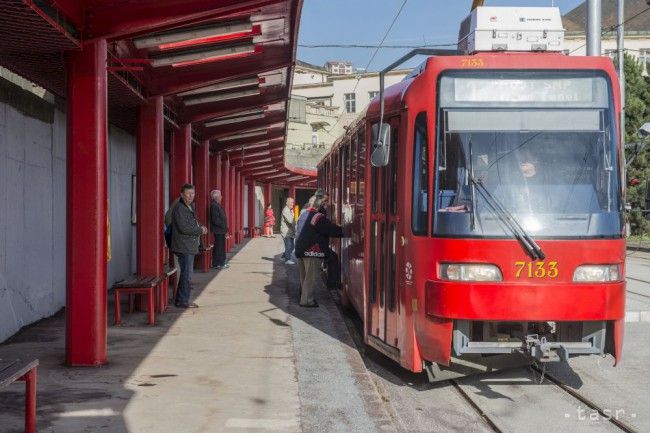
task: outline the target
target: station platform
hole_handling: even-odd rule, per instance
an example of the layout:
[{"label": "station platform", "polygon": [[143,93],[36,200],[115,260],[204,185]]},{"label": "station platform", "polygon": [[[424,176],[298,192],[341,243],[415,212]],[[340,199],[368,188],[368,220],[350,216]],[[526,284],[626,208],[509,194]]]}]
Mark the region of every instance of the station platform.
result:
[{"label": "station platform", "polygon": [[[317,294],[321,308],[305,309],[298,306],[297,269],[279,260],[283,242],[279,236],[274,239],[259,238],[246,241],[235,250],[227,270],[194,274],[192,297],[201,308],[181,310],[171,306],[166,313],[156,316],[156,326],[147,326],[145,313],[123,314],[122,326],[108,326],[109,363],[103,367],[70,369],[62,365],[65,341],[63,312],[29,327],[0,347],[0,358],[37,357],[41,361],[38,373],[38,432],[43,433],[101,432],[111,433],[300,432],[339,431],[370,432],[383,431],[388,419],[372,382],[329,293]],[[0,392],[0,430],[4,433],[22,431],[24,391],[20,384]],[[113,323],[112,308],[109,304],[109,324]]]}]

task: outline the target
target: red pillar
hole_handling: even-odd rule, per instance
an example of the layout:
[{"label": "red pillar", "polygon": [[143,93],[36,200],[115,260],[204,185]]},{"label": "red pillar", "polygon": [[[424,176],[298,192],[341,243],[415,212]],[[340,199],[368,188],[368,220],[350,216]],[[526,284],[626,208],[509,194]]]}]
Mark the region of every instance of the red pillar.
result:
[{"label": "red pillar", "polygon": [[139,113],[137,137],[137,271],[139,275],[156,276],[162,275],[163,270],[163,235],[161,229],[164,217],[163,156],[164,150],[163,111],[163,97],[154,97],[139,107]]},{"label": "red pillar", "polygon": [[210,153],[210,185],[209,189],[212,190],[216,189],[221,191],[221,153]]},{"label": "red pillar", "polygon": [[241,174],[238,170],[236,173],[237,197],[236,215],[237,221],[238,234],[237,243],[242,242],[243,238],[243,220],[242,216],[243,212],[243,179]]},{"label": "red pillar", "polygon": [[229,217],[229,221],[232,221],[232,229],[231,231],[233,235],[230,243],[232,248],[234,246],[238,243],[238,230],[236,216],[237,194],[237,185],[235,173],[235,167],[231,166],[229,170],[230,194],[228,215]]},{"label": "red pillar", "polygon": [[257,236],[255,216],[256,204],[255,183],[254,179],[250,179],[248,183],[248,233],[251,238],[256,238]]},{"label": "red pillar", "polygon": [[288,197],[294,198],[295,200],[296,196],[296,188],[294,185],[290,185],[289,188]]},{"label": "red pillar", "polygon": [[68,102],[67,119],[67,255],[66,266],[67,280],[66,303],[66,361],[68,365],[77,366],[101,365],[106,361],[107,345],[107,222],[108,215],[107,196],[107,48],[105,39],[84,45],[82,51],[70,53],[67,59]]},{"label": "red pillar", "polygon": [[[221,182],[221,188],[223,199],[224,210],[228,219],[228,231],[232,236],[233,230],[233,222],[230,217],[230,208],[229,201],[231,196],[230,183],[230,169],[229,158],[226,152],[222,161],[221,170],[222,177]],[[231,248],[232,241],[229,237],[226,241],[226,251],[229,252]]]},{"label": "red pillar", "polygon": [[[209,186],[209,141],[203,141],[197,146],[193,146],[193,166],[195,191],[196,191],[195,205],[198,219],[201,225],[208,226],[208,221],[209,195],[210,191]],[[207,251],[197,257],[197,269],[208,272],[211,262],[211,253]],[[210,242],[206,235],[202,235],[203,245],[209,245]]]},{"label": "red pillar", "polygon": [[175,132],[173,136],[171,150],[171,181],[170,194],[173,199],[179,197],[182,186],[187,183],[191,183],[191,124],[182,125]]},{"label": "red pillar", "polygon": [[[209,191],[215,190],[221,190],[221,164],[222,166],[221,157],[221,153],[210,153],[209,163],[210,167],[209,168],[210,178]],[[208,237],[210,241],[213,241],[213,234],[209,229]],[[211,197],[208,197],[208,204],[211,200]],[[210,255],[214,254],[214,250],[212,250]],[[210,229],[209,224],[206,226]],[[208,216],[209,218],[209,211]]]},{"label": "red pillar", "polygon": [[244,204],[246,200],[245,191],[245,186],[247,179],[244,175],[240,174],[240,205],[239,209],[240,217],[240,236],[242,240],[246,237],[246,232],[244,228],[247,226],[246,219],[244,212]]}]

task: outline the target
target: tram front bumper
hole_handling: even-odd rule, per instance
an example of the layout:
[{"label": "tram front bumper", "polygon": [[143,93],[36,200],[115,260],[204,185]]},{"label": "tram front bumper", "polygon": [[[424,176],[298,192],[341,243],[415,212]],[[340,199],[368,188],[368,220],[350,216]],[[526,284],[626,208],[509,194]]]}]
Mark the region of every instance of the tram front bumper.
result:
[{"label": "tram front bumper", "polygon": [[442,281],[427,281],[425,288],[425,302],[427,315],[445,319],[496,321],[612,321],[624,318],[625,312],[625,283],[572,284],[564,283],[541,285],[501,282],[497,283],[474,283]]}]

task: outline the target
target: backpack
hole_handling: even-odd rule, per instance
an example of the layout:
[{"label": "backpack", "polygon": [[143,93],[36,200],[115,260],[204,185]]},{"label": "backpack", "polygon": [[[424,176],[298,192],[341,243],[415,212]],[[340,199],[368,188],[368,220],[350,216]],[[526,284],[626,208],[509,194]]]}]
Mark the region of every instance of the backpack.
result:
[{"label": "backpack", "polygon": [[164,234],[164,236],[165,242],[168,248],[171,249],[172,237],[172,226],[170,223],[169,225],[165,225]]}]

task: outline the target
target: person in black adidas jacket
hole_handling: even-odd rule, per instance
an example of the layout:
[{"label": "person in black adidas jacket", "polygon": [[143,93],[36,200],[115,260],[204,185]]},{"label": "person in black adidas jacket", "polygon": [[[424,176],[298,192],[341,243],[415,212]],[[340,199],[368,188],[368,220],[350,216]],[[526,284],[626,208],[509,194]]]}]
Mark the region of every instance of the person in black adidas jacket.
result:
[{"label": "person in black adidas jacket", "polygon": [[329,237],[343,237],[343,231],[341,227],[333,223],[322,213],[317,210],[321,207],[322,201],[322,197],[317,197],[314,201],[313,206],[306,210],[309,213],[296,242],[295,249],[295,254],[298,260],[301,284],[301,294],[300,305],[304,307],[317,307],[318,305],[314,298],[314,293],[320,280],[321,268],[322,261],[325,257],[326,253],[329,249],[328,240]]}]

